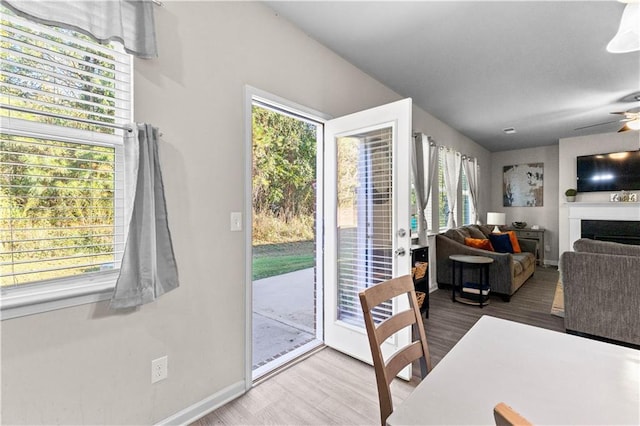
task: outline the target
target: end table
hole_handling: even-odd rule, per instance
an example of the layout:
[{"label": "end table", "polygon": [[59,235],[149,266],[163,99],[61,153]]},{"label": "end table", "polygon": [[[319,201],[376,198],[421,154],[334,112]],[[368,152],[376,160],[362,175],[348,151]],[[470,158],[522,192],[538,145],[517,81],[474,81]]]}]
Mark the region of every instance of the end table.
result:
[{"label": "end table", "polygon": [[[489,265],[494,261],[491,257],[464,255],[452,255],[448,258],[453,262],[452,297],[453,302],[457,301],[462,303],[481,306],[480,308],[489,303],[489,294],[490,290],[489,283]],[[464,265],[468,265],[477,266],[480,270],[480,278],[478,283],[464,283],[463,274]],[[459,266],[459,279],[456,281],[456,267]]]}]

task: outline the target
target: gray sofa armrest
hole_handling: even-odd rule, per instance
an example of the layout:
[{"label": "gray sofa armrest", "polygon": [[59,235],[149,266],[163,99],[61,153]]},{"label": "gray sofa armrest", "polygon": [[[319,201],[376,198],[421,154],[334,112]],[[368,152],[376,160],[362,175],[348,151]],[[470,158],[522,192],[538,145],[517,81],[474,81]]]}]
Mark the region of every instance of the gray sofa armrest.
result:
[{"label": "gray sofa armrest", "polygon": [[565,302],[565,329],[585,333],[640,345],[640,261],[638,257],[574,252],[564,252],[560,259]]},{"label": "gray sofa armrest", "polygon": [[640,257],[640,246],[620,243],[589,239],[585,238],[582,238],[574,242],[573,247],[576,252],[581,252],[596,253],[616,255],[633,256]]},{"label": "gray sofa armrest", "polygon": [[[512,255],[508,253],[497,253],[471,247],[459,243],[443,235],[436,235],[437,277],[438,283],[453,285],[452,263],[449,259],[450,255],[458,254],[465,255],[486,256],[495,260],[489,267],[489,282],[491,287],[491,291],[502,294],[511,294],[511,284],[514,273],[513,260]],[[467,280],[478,281],[478,272],[471,268],[467,268],[462,280]]]},{"label": "gray sofa armrest", "polygon": [[518,242],[520,246],[522,252],[528,252],[533,254],[536,255],[537,244],[537,240],[523,239],[518,239]]}]

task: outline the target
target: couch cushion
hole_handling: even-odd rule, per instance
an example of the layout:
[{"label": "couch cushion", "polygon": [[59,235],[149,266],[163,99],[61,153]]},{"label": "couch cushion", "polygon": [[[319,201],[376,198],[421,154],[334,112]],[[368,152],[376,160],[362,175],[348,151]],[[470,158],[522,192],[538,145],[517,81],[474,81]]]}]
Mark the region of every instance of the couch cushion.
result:
[{"label": "couch cushion", "polygon": [[513,248],[508,234],[490,234],[489,239],[496,252],[505,253],[513,253]]},{"label": "couch cushion", "polygon": [[523,253],[519,253],[513,254],[514,261],[520,264],[524,269],[528,268],[534,263],[535,263],[536,258],[535,257],[532,253],[526,252],[521,252]]},{"label": "couch cushion", "polygon": [[523,272],[524,268],[523,264],[517,260],[515,259],[513,260],[514,272],[514,276],[518,276],[519,275]]},{"label": "couch cushion", "polygon": [[449,238],[461,244],[464,244],[464,239],[470,236],[468,232],[469,231],[464,230],[461,228],[453,228],[455,229],[450,229],[445,232],[444,235]]},{"label": "couch cushion", "polygon": [[471,238],[480,239],[486,239],[487,237],[479,228],[477,225],[470,225],[465,228],[467,228]]},{"label": "couch cushion", "polygon": [[487,237],[491,234],[493,229],[494,229],[494,226],[486,225],[477,225],[478,229]]},{"label": "couch cushion", "polygon": [[464,244],[470,247],[472,247],[490,251],[494,251],[493,247],[491,244],[490,240],[486,239],[482,239],[470,238],[466,237],[464,241]]},{"label": "couch cushion", "polygon": [[519,253],[522,251],[521,250],[515,231],[507,231],[506,233],[508,234],[513,248],[513,253]]}]

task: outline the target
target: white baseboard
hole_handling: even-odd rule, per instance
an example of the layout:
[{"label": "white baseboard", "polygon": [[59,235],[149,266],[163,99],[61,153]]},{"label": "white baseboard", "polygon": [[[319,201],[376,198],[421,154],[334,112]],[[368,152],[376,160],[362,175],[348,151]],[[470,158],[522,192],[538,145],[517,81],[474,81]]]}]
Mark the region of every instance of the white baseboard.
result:
[{"label": "white baseboard", "polygon": [[208,397],[182,410],[175,414],[160,421],[155,425],[187,425],[197,420],[232,400],[240,396],[245,393],[245,380],[235,383]]}]

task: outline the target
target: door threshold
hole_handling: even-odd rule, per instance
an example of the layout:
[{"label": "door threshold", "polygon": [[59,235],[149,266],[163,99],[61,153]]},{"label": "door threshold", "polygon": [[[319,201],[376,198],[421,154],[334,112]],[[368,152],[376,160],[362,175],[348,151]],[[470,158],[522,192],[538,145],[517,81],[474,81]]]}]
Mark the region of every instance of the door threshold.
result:
[{"label": "door threshold", "polygon": [[320,351],[326,347],[322,341],[318,340],[313,340],[299,347],[267,364],[259,367],[252,371],[252,379],[253,387],[272,377],[292,366],[306,359]]}]

